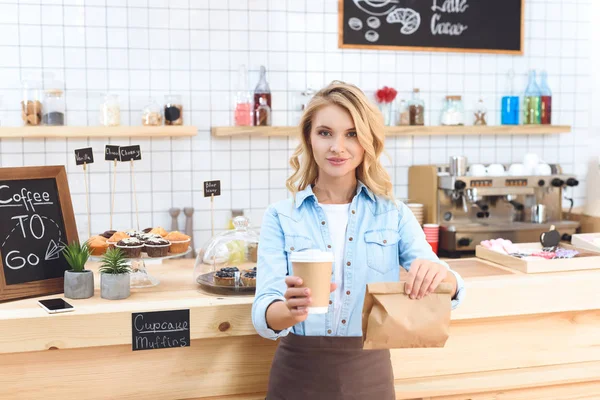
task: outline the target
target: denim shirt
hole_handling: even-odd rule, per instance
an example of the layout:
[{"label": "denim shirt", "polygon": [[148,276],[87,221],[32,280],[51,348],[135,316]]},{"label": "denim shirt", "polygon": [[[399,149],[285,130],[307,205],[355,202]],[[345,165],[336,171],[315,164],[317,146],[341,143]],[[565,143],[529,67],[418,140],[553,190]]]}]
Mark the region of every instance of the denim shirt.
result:
[{"label": "denim shirt", "polygon": [[[397,203],[375,195],[360,180],[350,208],[345,242],[343,288],[337,288],[344,293],[340,321],[333,321],[333,293],[331,294],[329,311],[325,314],[309,314],[305,321],[285,330],[276,332],[268,327],[266,320],[266,310],[274,301],[285,301],[284,294],[287,289],[285,277],[293,274],[290,259],[291,252],[315,248],[324,251],[331,251],[329,227],[325,213],[319,205],[310,185],[295,195],[295,203],[292,198],[270,205],[266,211],[261,225],[258,254],[256,294],[252,309],[252,321],[259,335],[274,340],[291,332],[297,335],[314,336],[332,336],[337,323],[337,336],[362,336],[362,311],[367,283],[400,281],[400,266],[407,270],[416,258],[434,261],[449,268],[447,264],[439,260],[427,242],[423,230],[409,208],[402,202]],[[452,309],[456,308],[464,296],[464,280],[454,271],[450,270],[456,277],[458,290],[452,301]]]}]

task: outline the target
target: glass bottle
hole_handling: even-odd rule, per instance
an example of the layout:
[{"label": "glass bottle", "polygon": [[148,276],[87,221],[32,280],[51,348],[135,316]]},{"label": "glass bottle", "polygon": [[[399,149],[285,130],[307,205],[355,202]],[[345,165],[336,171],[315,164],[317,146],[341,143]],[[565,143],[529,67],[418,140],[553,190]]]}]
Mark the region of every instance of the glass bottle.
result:
[{"label": "glass bottle", "polygon": [[551,124],[552,104],[552,94],[547,81],[547,73],[545,70],[541,72],[541,81],[540,85],[541,101],[541,114],[540,116],[541,124]]},{"label": "glass bottle", "polygon": [[65,118],[65,101],[62,90],[58,89],[49,89],[51,90],[46,90],[43,102],[43,112],[42,121],[43,125],[56,126],[63,126]]},{"label": "glass bottle", "polygon": [[169,95],[165,96],[164,117],[165,121],[165,125],[183,125],[183,109],[182,100],[180,95]]},{"label": "glass bottle", "polygon": [[162,110],[158,103],[157,103],[150,97],[147,105],[143,108],[142,113],[142,126],[161,126],[163,122]]},{"label": "glass bottle", "polygon": [[484,103],[482,98],[480,98],[475,108],[474,115],[474,122],[473,124],[477,126],[486,126],[487,124],[486,116],[487,112],[487,109]]},{"label": "glass bottle", "polygon": [[536,75],[535,70],[531,70],[529,74],[529,81],[525,91],[524,98],[524,124],[540,124],[541,122],[540,116],[541,106],[541,95],[540,90],[536,82]]},{"label": "glass bottle", "polygon": [[263,66],[261,66],[260,71],[260,79],[255,89],[254,94],[254,125],[258,125],[256,116],[256,112],[260,104],[260,98],[264,98],[266,102],[270,109],[272,109],[271,98],[271,93],[269,85],[266,79],[266,68]]},{"label": "glass bottle", "polygon": [[424,109],[425,103],[420,97],[420,88],[414,88],[413,91],[412,98],[409,103],[409,119],[410,125],[417,125],[421,126],[424,125]]},{"label": "glass bottle", "polygon": [[120,108],[118,95],[106,94],[100,108],[100,125],[105,126],[120,126]]},{"label": "glass bottle", "polygon": [[259,100],[259,106],[256,111],[256,116],[257,126],[271,126],[271,111],[270,107],[266,103],[266,99],[262,97]]},{"label": "glass bottle", "polygon": [[511,68],[507,75],[507,94],[502,97],[501,112],[501,125],[519,125],[519,97],[514,94],[514,72]]},{"label": "glass bottle", "polygon": [[235,98],[235,103],[234,120],[235,126],[252,126],[252,98],[251,93],[247,90],[248,84],[246,65],[241,65],[238,74],[238,86]]},{"label": "glass bottle", "polygon": [[41,83],[38,81],[22,81],[22,87],[23,97],[21,101],[22,117],[23,125],[36,126],[41,124],[42,120]]},{"label": "glass bottle", "polygon": [[410,117],[409,108],[407,102],[403,99],[400,100],[399,108],[399,112],[398,125],[403,126],[411,125],[410,124]]}]

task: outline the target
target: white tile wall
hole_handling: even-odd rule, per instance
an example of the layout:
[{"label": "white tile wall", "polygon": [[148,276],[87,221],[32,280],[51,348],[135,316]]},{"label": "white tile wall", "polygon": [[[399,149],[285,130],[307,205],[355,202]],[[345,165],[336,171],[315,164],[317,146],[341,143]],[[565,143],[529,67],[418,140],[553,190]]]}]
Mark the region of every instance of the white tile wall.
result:
[{"label": "white tile wall", "polygon": [[[170,228],[169,207],[195,206],[196,244],[201,245],[210,235],[210,202],[201,195],[203,180],[222,179],[223,194],[215,203],[216,228],[225,228],[231,208],[243,208],[257,225],[267,204],[287,197],[284,182],[289,173],[287,161],[297,141],[291,138],[239,138],[213,139],[209,132],[210,126],[232,124],[231,106],[240,63],[249,66],[251,88],[257,83],[260,64],[266,65],[273,94],[273,123],[280,125],[296,124],[299,117],[299,95],[307,86],[318,88],[336,78],[357,84],[369,93],[386,84],[396,87],[405,99],[413,87],[420,87],[427,105],[427,124],[437,124],[445,94],[462,94],[469,113],[480,96],[489,107],[489,124],[499,123],[499,100],[504,91],[506,70],[513,67],[518,75],[516,88],[524,89],[528,69],[547,69],[554,95],[554,123],[574,125],[572,135],[517,137],[440,137],[388,138],[387,145],[392,162],[384,160],[394,180],[397,197],[407,197],[407,169],[411,164],[444,163],[449,155],[464,154],[473,162],[517,162],[530,150],[539,153],[547,162],[560,162],[566,172],[576,172],[583,180],[588,156],[599,152],[600,142],[591,132],[592,71],[593,27],[592,9],[600,8],[593,0],[526,0],[526,56],[343,50],[337,49],[337,0],[0,0],[0,84],[2,125],[19,125],[20,81],[43,73],[46,88],[58,80],[66,89],[68,125],[96,125],[101,92],[113,92],[120,96],[124,124],[140,125],[140,111],[149,95],[161,102],[164,95],[171,92],[183,95],[186,122],[199,127],[198,137],[178,139],[111,140],[119,144],[140,143],[145,159],[135,165],[140,226],[161,225]],[[0,165],[66,164],[79,228],[84,237],[87,231],[83,174],[73,163],[73,148],[94,146],[99,160],[107,140],[67,140],[61,138],[41,140],[7,139],[0,141]],[[108,229],[113,177],[113,167],[100,160],[89,168],[93,233]],[[115,228],[128,228],[135,225],[132,181],[127,164],[117,166]],[[584,184],[574,191],[579,204],[585,192]]]}]

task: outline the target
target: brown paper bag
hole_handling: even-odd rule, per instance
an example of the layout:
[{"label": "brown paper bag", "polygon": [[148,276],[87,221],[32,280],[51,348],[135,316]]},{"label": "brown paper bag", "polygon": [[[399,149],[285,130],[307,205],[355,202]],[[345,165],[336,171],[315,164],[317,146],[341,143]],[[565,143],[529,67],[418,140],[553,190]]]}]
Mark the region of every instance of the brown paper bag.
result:
[{"label": "brown paper bag", "polygon": [[451,307],[452,284],[442,282],[434,292],[418,300],[412,300],[405,292],[405,282],[383,282],[367,284],[362,318],[363,332],[363,349],[425,348],[432,347],[443,347],[448,337]]}]

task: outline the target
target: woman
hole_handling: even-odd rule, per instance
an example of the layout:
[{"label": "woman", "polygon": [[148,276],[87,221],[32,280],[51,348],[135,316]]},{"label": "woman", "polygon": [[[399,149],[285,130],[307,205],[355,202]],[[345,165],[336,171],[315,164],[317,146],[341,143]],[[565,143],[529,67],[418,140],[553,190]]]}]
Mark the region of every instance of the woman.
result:
[{"label": "woman", "polygon": [[[453,309],[457,306],[464,292],[462,278],[438,259],[427,242],[423,231],[412,213],[403,203],[394,201],[390,177],[378,160],[384,149],[384,129],[382,116],[357,87],[339,82],[334,82],[316,94],[304,113],[301,123],[301,142],[290,161],[295,173],[286,182],[294,198],[273,204],[266,211],[261,227],[256,295],[252,311],[253,324],[260,335],[270,339],[282,338],[276,352],[270,374],[267,400],[395,399],[389,350],[362,350],[362,310],[367,282],[399,281],[400,265],[408,271],[407,284],[411,299],[419,299],[431,293],[443,280],[454,284]],[[290,253],[311,248],[334,252],[335,260],[331,286],[330,305],[327,314],[308,314],[307,307],[311,304],[310,289],[297,288],[303,282],[292,274]]]}]

